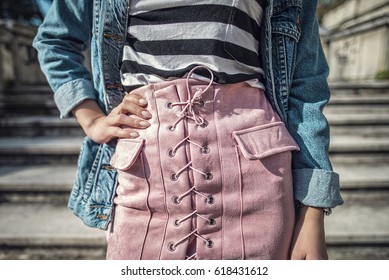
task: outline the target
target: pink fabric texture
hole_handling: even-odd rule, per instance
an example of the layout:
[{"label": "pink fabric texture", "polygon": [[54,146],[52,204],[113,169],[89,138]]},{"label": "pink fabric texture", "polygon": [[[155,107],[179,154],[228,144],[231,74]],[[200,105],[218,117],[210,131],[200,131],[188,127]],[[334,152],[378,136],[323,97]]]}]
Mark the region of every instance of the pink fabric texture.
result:
[{"label": "pink fabric texture", "polygon": [[294,225],[294,209],[291,164],[291,151],[299,149],[278,116],[273,110],[262,91],[243,83],[224,85],[213,84],[207,89],[207,83],[192,79],[188,82],[184,78],[142,87],[132,92],[144,97],[148,102],[148,110],[152,113],[151,126],[144,130],[139,130],[140,137],[136,139],[120,139],[110,164],[118,170],[118,184],[116,193],[114,218],[107,233],[107,259],[287,259]]}]

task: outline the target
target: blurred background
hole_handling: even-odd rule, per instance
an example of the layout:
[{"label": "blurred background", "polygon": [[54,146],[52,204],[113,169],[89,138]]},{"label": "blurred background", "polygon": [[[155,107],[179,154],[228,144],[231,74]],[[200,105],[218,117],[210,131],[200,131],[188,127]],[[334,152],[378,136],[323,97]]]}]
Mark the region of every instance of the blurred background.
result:
[{"label": "blurred background", "polygon": [[[76,174],[76,164],[83,133],[73,119],[61,120],[53,101],[53,94],[39,68],[36,52],[31,46],[32,40],[50,5],[51,0],[1,0],[0,5],[0,229],[0,259],[105,259],[105,243],[103,231],[86,227],[66,207],[68,196]],[[331,70],[329,81],[333,94],[325,112],[331,126],[331,142],[330,155],[335,171],[341,175],[341,189],[345,204],[333,210],[333,214],[325,218],[326,226],[326,237],[330,259],[389,259],[389,40],[389,0],[319,0],[318,15],[320,21],[322,41]]]}]

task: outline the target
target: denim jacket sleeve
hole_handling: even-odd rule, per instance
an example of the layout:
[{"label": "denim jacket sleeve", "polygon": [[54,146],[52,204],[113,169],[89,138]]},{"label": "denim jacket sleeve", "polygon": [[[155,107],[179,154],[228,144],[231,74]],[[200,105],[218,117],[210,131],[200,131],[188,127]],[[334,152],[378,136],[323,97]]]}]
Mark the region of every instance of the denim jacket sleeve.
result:
[{"label": "denim jacket sleeve", "polygon": [[90,43],[92,28],[92,17],[93,1],[74,0],[70,1],[55,0],[48,12],[44,21],[39,28],[36,36],[32,45],[38,50],[38,57],[42,70],[46,76],[48,81],[54,92],[54,98],[60,112],[62,118],[67,117],[71,114],[71,110],[83,101],[87,99],[97,99],[97,93],[94,87],[90,73],[83,63],[85,58],[81,53],[88,48]]},{"label": "denim jacket sleeve", "polygon": [[329,148],[329,125],[322,111],[329,100],[330,94],[327,79],[329,69],[321,46],[317,22],[315,14],[317,1],[304,0],[297,24],[301,30],[301,34],[296,51],[296,67],[293,74],[291,90],[289,95],[287,119],[287,124],[290,132],[299,145],[301,150],[293,155],[293,167],[295,199],[306,205],[327,208],[331,208],[343,203],[339,189],[339,176],[332,169],[328,154]]}]

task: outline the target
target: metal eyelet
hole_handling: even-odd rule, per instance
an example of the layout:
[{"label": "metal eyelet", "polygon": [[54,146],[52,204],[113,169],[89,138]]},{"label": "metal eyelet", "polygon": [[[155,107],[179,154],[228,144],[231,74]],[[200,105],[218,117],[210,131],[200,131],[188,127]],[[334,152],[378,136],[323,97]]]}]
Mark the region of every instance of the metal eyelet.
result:
[{"label": "metal eyelet", "polygon": [[168,125],[168,130],[173,132],[174,130],[175,132],[176,127],[172,125],[170,125],[169,127]]},{"label": "metal eyelet", "polygon": [[213,196],[212,195],[208,196],[208,197],[206,201],[208,204],[214,204],[215,202],[215,200]]},{"label": "metal eyelet", "polygon": [[178,175],[174,173],[170,175],[170,179],[173,181],[177,181],[179,177],[180,176],[176,176]]},{"label": "metal eyelet", "polygon": [[174,223],[175,228],[176,227],[180,227],[181,226],[181,222],[179,220],[175,220]]},{"label": "metal eyelet", "polygon": [[176,245],[175,247],[173,243],[169,243],[168,246],[169,251],[174,252],[176,249]]},{"label": "metal eyelet", "polygon": [[203,100],[200,100],[200,102],[199,100],[197,104],[200,108],[205,106],[205,102]]},{"label": "metal eyelet", "polygon": [[200,126],[200,127],[205,128],[208,126],[209,122],[205,120],[204,121]]},{"label": "metal eyelet", "polygon": [[204,243],[206,243],[206,247],[208,248],[212,248],[214,246],[214,242],[212,240],[208,240]]},{"label": "metal eyelet", "polygon": [[170,157],[174,157],[176,154],[176,153],[173,149],[169,149],[168,154]]},{"label": "metal eyelet", "polygon": [[210,152],[210,148],[208,146],[204,146],[200,148],[200,152],[203,154],[208,154]]},{"label": "metal eyelet", "polygon": [[174,196],[172,198],[172,202],[176,205],[178,205],[182,202],[181,201],[178,196]]},{"label": "metal eyelet", "polygon": [[213,176],[212,173],[208,172],[209,173],[206,173],[205,177],[204,175],[205,180],[212,180]]},{"label": "metal eyelet", "polygon": [[173,108],[172,103],[173,102],[167,102],[165,106],[166,106],[167,109],[172,109]]},{"label": "metal eyelet", "polygon": [[208,224],[211,225],[215,225],[216,224],[216,220],[214,218],[210,218],[208,221]]}]

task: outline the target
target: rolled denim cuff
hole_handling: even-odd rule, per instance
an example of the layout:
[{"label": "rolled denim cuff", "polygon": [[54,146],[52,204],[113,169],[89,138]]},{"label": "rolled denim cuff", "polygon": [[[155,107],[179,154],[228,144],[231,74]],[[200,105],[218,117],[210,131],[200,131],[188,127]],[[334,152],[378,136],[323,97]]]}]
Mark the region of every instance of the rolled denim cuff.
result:
[{"label": "rolled denim cuff", "polygon": [[294,196],[296,200],[305,205],[310,206],[324,208],[333,208],[344,203],[340,193],[339,176],[336,172],[317,169],[294,169],[293,174]]},{"label": "rolled denim cuff", "polygon": [[66,83],[64,85],[60,86],[58,90],[54,93],[54,99],[57,106],[60,112],[60,118],[67,118],[71,116],[71,111],[82,102],[87,99],[92,99],[97,100],[96,92],[91,81],[84,79],[77,79]]}]

